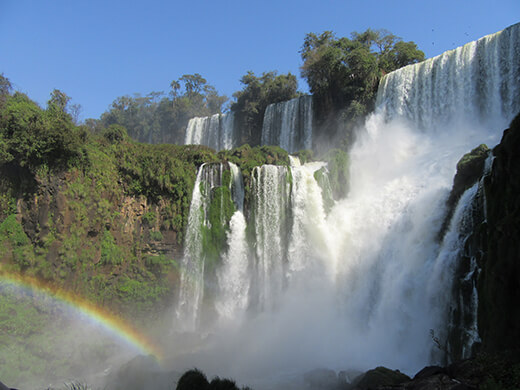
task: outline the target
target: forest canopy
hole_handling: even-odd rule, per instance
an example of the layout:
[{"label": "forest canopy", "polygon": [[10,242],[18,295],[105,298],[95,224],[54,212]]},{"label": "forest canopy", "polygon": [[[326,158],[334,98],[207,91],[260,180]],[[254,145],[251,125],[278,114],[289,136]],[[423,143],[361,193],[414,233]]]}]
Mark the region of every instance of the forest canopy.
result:
[{"label": "forest canopy", "polygon": [[321,127],[328,128],[328,136],[339,128],[344,127],[343,131],[349,131],[369,112],[373,109],[379,81],[383,75],[406,65],[416,63],[424,60],[424,54],[413,41],[407,42],[385,30],[377,30],[367,29],[364,33],[352,32],[351,38],[343,37],[339,38],[331,31],[326,31],[318,35],[314,33],[307,34],[300,52],[303,63],[301,70],[301,75],[307,82],[316,103],[315,108]]}]

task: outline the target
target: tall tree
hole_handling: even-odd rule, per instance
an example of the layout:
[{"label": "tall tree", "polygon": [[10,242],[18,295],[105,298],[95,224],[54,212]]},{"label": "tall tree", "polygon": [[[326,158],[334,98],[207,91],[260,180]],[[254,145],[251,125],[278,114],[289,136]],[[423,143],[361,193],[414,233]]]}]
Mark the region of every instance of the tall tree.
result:
[{"label": "tall tree", "polygon": [[235,113],[238,124],[238,128],[242,131],[240,143],[249,143],[253,145],[260,145],[262,123],[264,114],[266,109],[269,104],[285,101],[298,96],[297,89],[298,86],[296,77],[290,73],[279,75],[275,71],[265,72],[259,77],[255,75],[251,70],[239,80],[243,85],[243,89],[233,94],[236,100],[231,106],[231,110]]},{"label": "tall tree", "polygon": [[416,44],[412,42],[404,42],[398,37],[385,30],[376,30],[368,29],[361,33],[356,32],[352,33],[351,38],[337,38],[332,31],[326,31],[319,35],[312,33],[307,34],[300,52],[303,62],[301,73],[308,83],[311,91],[315,96],[318,125],[325,129],[325,136],[334,138],[338,129],[344,137],[348,137],[355,125],[373,108],[378,84],[382,75],[406,65],[424,60],[424,53],[418,49]]},{"label": "tall tree", "polygon": [[183,143],[185,130],[189,119],[196,116],[205,116],[222,112],[222,107],[227,98],[218,94],[215,88],[209,84],[205,78],[196,73],[183,75],[170,83],[170,89],[169,97],[162,92],[152,92],[145,96],[138,94],[131,96],[123,96],[116,99],[111,105],[109,110],[102,114],[100,122],[89,120],[85,121],[97,132],[113,124],[117,124],[125,127],[131,137],[142,142],[155,143]]}]

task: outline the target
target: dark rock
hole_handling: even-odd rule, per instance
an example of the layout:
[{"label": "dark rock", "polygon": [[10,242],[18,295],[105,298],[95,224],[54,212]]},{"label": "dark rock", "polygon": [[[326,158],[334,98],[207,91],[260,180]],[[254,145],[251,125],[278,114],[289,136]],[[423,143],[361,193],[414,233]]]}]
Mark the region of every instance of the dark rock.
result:
[{"label": "dark rock", "polygon": [[363,375],[356,381],[354,389],[364,390],[384,388],[388,388],[388,386],[393,386],[402,384],[406,382],[410,381],[410,377],[402,373],[398,370],[391,370],[385,367],[380,366],[374,369],[368,371]]},{"label": "dark rock", "polygon": [[490,150],[486,145],[482,144],[462,157],[457,164],[457,171],[453,181],[453,186],[447,201],[447,207],[448,211],[444,220],[439,234],[439,238],[442,238],[446,232],[456,207],[458,201],[464,192],[476,183],[481,177],[483,173],[486,158],[488,157]]},{"label": "dark rock", "polygon": [[520,276],[520,131],[520,114],[512,122],[509,129],[505,131],[501,142],[493,151],[495,157],[491,174],[485,182],[485,187],[487,203],[487,225],[477,246],[483,253],[482,259],[479,265],[482,269],[478,285],[479,302],[478,317],[479,332],[482,339],[483,350],[495,352],[520,348]]},{"label": "dark rock", "polygon": [[446,373],[446,369],[444,367],[436,366],[428,366],[419,371],[414,377],[413,380],[417,380],[439,374],[443,374]]}]

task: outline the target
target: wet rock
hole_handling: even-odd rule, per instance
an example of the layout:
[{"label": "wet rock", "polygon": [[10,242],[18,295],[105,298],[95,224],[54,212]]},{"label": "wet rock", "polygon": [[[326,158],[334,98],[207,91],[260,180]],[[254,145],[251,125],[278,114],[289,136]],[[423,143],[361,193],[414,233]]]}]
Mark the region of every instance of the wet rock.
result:
[{"label": "wet rock", "polygon": [[398,370],[392,370],[381,366],[374,369],[368,371],[358,379],[354,385],[354,389],[358,390],[381,389],[385,389],[391,386],[402,384],[406,382],[410,381],[410,377],[402,373]]}]

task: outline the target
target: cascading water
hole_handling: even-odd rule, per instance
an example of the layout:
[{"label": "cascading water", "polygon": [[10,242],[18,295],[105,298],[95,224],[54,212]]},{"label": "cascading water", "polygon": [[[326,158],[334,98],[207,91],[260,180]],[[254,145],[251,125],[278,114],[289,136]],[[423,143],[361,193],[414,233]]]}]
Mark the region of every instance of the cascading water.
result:
[{"label": "cascading water", "polygon": [[186,235],[184,256],[182,263],[182,269],[180,281],[179,300],[176,311],[177,329],[184,331],[194,331],[197,326],[199,314],[199,309],[202,298],[204,279],[204,262],[199,260],[202,250],[201,227],[205,221],[206,194],[201,188],[204,175],[207,174],[206,166],[204,163],[200,168],[196,179],[191,202]]},{"label": "cascading water", "polygon": [[387,75],[382,81],[378,91],[377,105],[384,113],[387,119],[398,117],[405,117],[422,130],[457,123],[467,125],[481,124],[487,128],[495,126],[502,129],[520,110],[520,47],[519,43],[520,23],[499,32],[482,38],[418,64],[402,68]]},{"label": "cascading water", "polygon": [[252,207],[252,212],[254,216],[254,229],[256,241],[256,261],[254,265],[254,297],[261,310],[275,307],[282,292],[284,281],[284,265],[286,257],[286,249],[287,241],[285,237],[288,224],[288,195],[290,190],[287,178],[288,171],[286,167],[270,165],[265,165],[254,168],[252,175],[252,191],[254,195],[254,203]]},{"label": "cascading water", "polygon": [[186,131],[185,140],[185,144],[198,144],[208,146],[216,150],[231,149],[236,146],[234,143],[234,114],[231,112],[223,114],[217,114],[207,117],[196,117],[189,120]]},{"label": "cascading water", "polygon": [[312,145],[312,96],[302,96],[285,102],[270,104],[265,111],[262,130],[261,145],[277,145],[291,153],[303,149],[311,149]]},{"label": "cascading water", "polygon": [[[389,74],[382,80],[375,114],[370,117],[350,153],[350,191],[347,198],[335,203],[328,212],[324,211],[323,194],[315,177],[320,165],[299,164],[293,159],[290,167],[263,165],[252,170],[249,208],[233,216],[227,236],[227,248],[217,274],[221,290],[215,304],[218,314],[234,326],[214,327],[216,335],[195,354],[185,357],[186,367],[196,365],[211,374],[227,375],[259,388],[271,387],[285,378],[317,367],[366,369],[381,365],[400,369],[412,374],[435,358],[435,343],[431,340],[430,330],[444,338],[448,322],[449,298],[445,291],[452,291],[453,277],[475,188],[469,190],[461,197],[444,240],[437,240],[446,212],[446,202],[458,159],[480,143],[496,144],[502,128],[520,108],[520,24],[419,64],[409,66]],[[474,118],[485,120],[477,126]]]}]

